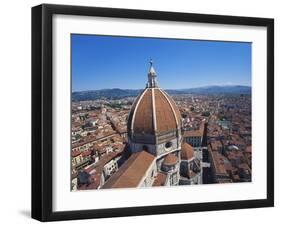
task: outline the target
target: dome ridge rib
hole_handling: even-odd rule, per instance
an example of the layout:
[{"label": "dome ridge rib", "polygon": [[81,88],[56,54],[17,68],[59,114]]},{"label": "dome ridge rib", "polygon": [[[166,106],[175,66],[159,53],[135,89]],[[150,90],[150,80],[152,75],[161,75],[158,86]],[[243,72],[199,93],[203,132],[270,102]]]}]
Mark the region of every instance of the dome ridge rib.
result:
[{"label": "dome ridge rib", "polygon": [[157,130],[157,126],[156,113],[155,101],[155,97],[154,88],[152,88],[152,101],[153,115],[153,120],[154,132],[158,131]]}]

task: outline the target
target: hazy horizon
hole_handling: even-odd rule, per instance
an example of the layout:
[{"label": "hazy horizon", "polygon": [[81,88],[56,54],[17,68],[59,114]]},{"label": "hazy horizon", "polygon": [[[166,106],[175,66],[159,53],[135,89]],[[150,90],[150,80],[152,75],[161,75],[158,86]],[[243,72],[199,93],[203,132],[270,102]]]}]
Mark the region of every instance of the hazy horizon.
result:
[{"label": "hazy horizon", "polygon": [[[252,88],[252,86],[250,85],[241,85],[237,84],[239,85],[210,85],[194,87],[186,88],[178,88],[174,89],[170,88],[166,88],[163,90],[180,90],[197,89],[211,87],[238,87],[236,86],[248,87]],[[116,89],[125,90],[140,90],[145,88],[146,87],[138,88],[122,88],[114,87],[112,88],[105,88],[97,89],[81,90],[73,90],[72,93],[75,92],[84,92],[91,91],[108,90]]]}]

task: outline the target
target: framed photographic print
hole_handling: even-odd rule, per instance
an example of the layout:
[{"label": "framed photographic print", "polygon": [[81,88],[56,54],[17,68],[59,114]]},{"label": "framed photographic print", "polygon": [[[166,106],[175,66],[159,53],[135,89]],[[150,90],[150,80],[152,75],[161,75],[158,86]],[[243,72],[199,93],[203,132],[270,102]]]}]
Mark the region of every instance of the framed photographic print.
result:
[{"label": "framed photographic print", "polygon": [[274,19],[152,11],[43,4],[32,8],[32,217],[41,221],[46,221],[142,215],[246,208],[269,207],[274,205],[274,41]]}]

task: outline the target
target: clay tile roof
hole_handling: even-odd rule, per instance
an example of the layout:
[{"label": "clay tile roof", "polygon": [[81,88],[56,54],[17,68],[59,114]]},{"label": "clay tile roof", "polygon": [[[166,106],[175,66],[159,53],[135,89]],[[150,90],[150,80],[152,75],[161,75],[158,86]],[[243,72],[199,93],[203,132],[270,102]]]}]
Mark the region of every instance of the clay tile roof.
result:
[{"label": "clay tile roof", "polygon": [[252,146],[247,146],[245,151],[249,153],[253,152],[252,151]]},{"label": "clay tile roof", "polygon": [[166,181],[167,175],[161,172],[160,171],[154,181],[152,186],[164,186]]},{"label": "clay tile roof", "polygon": [[169,153],[171,154],[168,154],[164,159],[163,164],[166,165],[174,165],[178,162],[178,158],[173,154]]},{"label": "clay tile roof", "polygon": [[195,130],[185,131],[184,132],[183,136],[186,137],[194,137],[203,136],[204,134],[204,125],[202,122],[199,128],[200,129]]},{"label": "clay tile roof", "polygon": [[91,150],[87,150],[87,151],[82,152],[82,155],[83,157],[90,156],[92,152]]},{"label": "clay tile roof", "polygon": [[81,151],[77,150],[75,150],[71,152],[71,156],[74,157],[76,157],[80,155],[81,153]]},{"label": "clay tile roof", "polygon": [[193,158],[194,156],[194,151],[192,146],[187,143],[183,142],[185,143],[182,143],[181,150],[181,159],[185,160],[189,160]]},{"label": "clay tile roof", "polygon": [[136,187],[139,185],[143,178],[146,172],[153,162],[155,158],[154,156],[149,153],[145,151],[143,151],[132,154],[126,162],[121,166],[119,170],[110,177],[102,187],[103,188],[123,188]]}]

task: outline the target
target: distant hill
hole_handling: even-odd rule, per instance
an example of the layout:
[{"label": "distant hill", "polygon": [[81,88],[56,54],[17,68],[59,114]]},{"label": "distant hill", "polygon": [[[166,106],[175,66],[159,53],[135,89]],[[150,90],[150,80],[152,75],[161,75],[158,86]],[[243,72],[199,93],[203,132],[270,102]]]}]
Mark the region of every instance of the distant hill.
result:
[{"label": "distant hill", "polygon": [[[85,91],[73,92],[72,95],[72,100],[75,101],[92,100],[105,98],[106,99],[118,99],[128,97],[133,97],[138,95],[141,91],[141,89],[124,89],[115,88],[111,89],[107,89],[95,90]],[[183,89],[167,89],[166,92],[167,92],[171,95],[190,94],[251,94],[251,88],[252,87],[248,86],[234,85],[236,86],[208,86],[195,88]]]},{"label": "distant hill", "polygon": [[95,90],[87,91],[73,92],[72,95],[72,100],[75,101],[92,100],[104,98],[107,99],[118,99],[128,97],[136,96],[142,91],[140,90],[122,89],[114,88],[112,89],[107,89]]},{"label": "distant hill", "polygon": [[249,86],[233,85],[230,85],[226,86],[207,86],[194,88],[175,90],[165,90],[171,94],[225,94],[250,94],[251,92],[251,87]]}]

